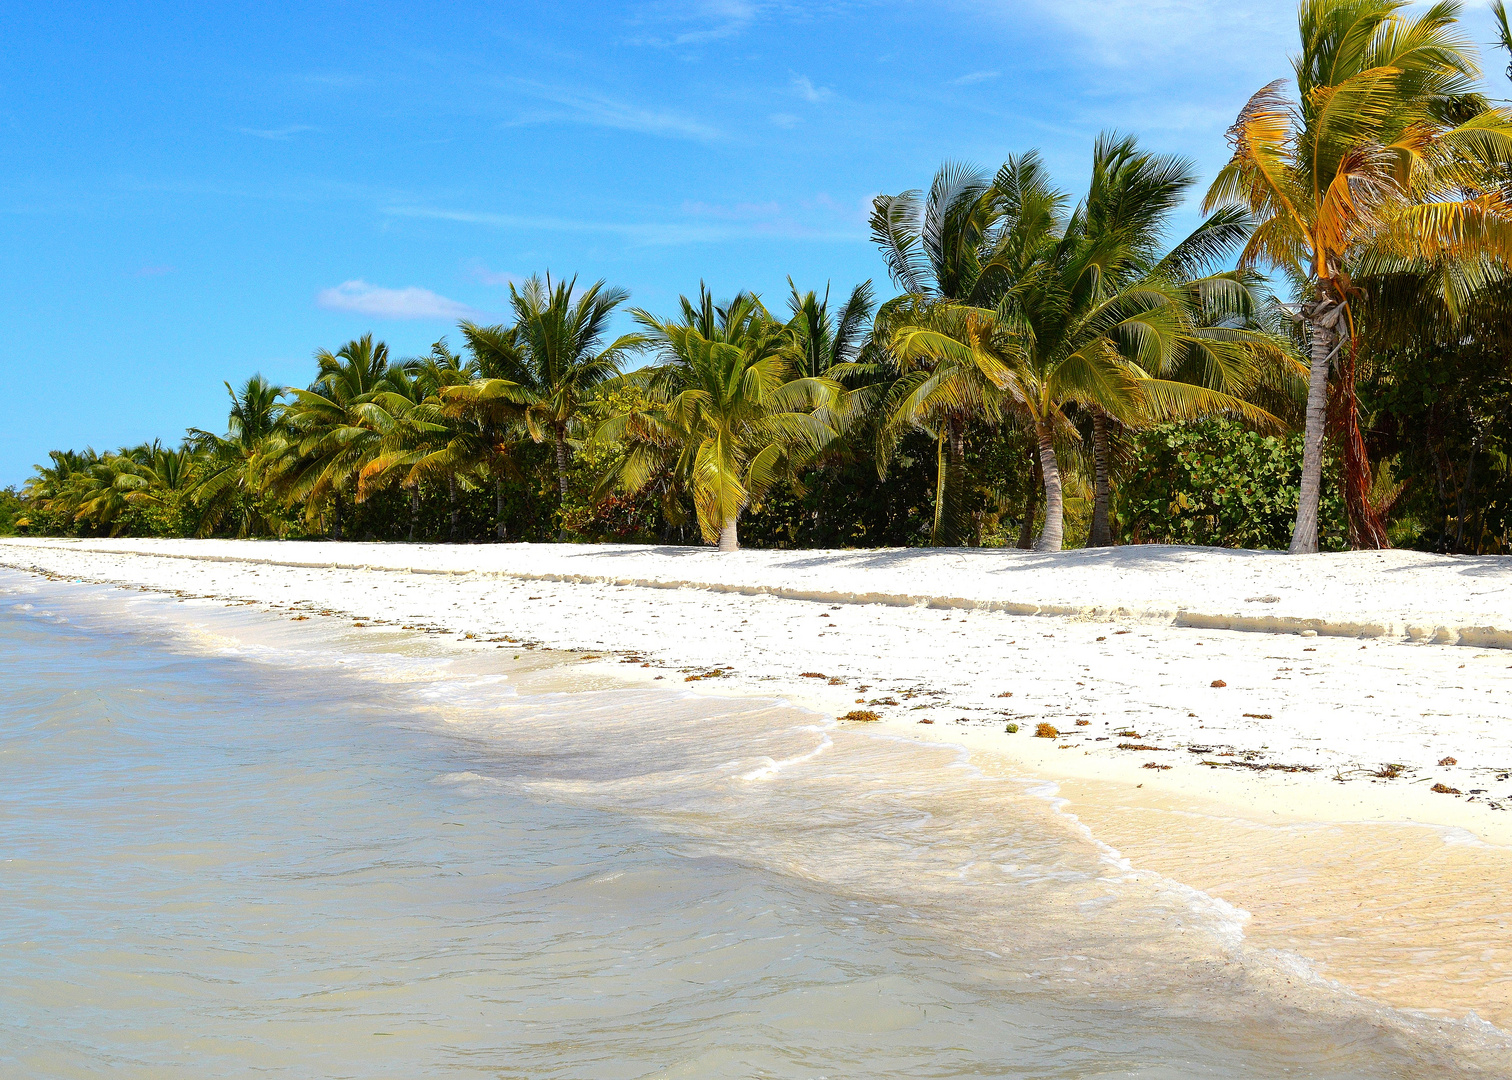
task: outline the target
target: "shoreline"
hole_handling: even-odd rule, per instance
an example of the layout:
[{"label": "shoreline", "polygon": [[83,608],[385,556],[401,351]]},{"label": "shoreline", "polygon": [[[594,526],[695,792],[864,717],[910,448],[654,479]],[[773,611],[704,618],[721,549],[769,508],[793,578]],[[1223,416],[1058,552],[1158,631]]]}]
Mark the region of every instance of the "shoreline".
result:
[{"label": "shoreline", "polygon": [[[344,566],[319,565],[330,548],[265,542],[0,542],[0,566],[265,607],[297,618],[348,618],[370,630],[416,628],[473,648],[576,652],[569,672],[713,695],[774,697],[831,718],[859,708],[880,712],[874,734],[964,747],[973,763],[997,775],[1054,782],[1067,812],[1122,857],[1246,910],[1250,943],[1303,957],[1321,976],[1391,1004],[1447,1018],[1474,1013],[1506,1030],[1512,1027],[1512,955],[1503,944],[1512,870],[1511,782],[1497,780],[1512,764],[1512,654],[1409,641],[1198,629],[1124,616],[1021,615],[956,605],[947,595],[905,606],[883,602],[792,599],[756,591],[761,563],[713,565],[708,586],[645,588],[611,572],[646,549],[567,548],[577,580],[545,580],[537,549],[340,545]],[[1475,561],[1476,606],[1455,613],[1451,580],[1473,561],[1410,555],[1410,574],[1429,581],[1436,610],[1403,603],[1403,625],[1512,627],[1512,560]],[[1329,579],[1319,593],[1342,591],[1333,555],[1263,561],[1286,572],[1293,613],[1302,603],[1307,571]],[[1221,576],[1256,556],[1179,551],[1198,588],[1204,571]],[[781,553],[816,574],[859,553]],[[909,556],[907,570],[961,560],[961,552]],[[1405,766],[1394,780],[1369,775],[1387,761]],[[1354,613],[1381,607],[1378,595],[1352,598]],[[485,569],[453,573],[481,552],[491,553]],[[997,585],[981,600],[1025,604]],[[1033,738],[1038,722],[1057,723],[1060,738]],[[1467,792],[1459,796],[1430,792],[1436,781]],[[1234,594],[1256,585],[1253,569],[1239,582]]]}]

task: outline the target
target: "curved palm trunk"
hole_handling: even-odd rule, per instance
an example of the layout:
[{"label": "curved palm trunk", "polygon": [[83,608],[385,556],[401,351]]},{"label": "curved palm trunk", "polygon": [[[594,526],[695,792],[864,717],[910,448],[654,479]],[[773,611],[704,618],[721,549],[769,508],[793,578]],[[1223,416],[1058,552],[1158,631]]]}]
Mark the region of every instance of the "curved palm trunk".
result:
[{"label": "curved palm trunk", "polygon": [[935,499],[935,514],[931,538],[931,546],[955,547],[964,544],[963,499],[965,480],[964,437],[961,422],[951,418],[937,441],[937,487]]},{"label": "curved palm trunk", "polygon": [[1314,553],[1318,552],[1319,512],[1323,452],[1326,424],[1328,373],[1337,338],[1336,326],[1343,307],[1330,302],[1326,294],[1306,310],[1311,358],[1305,425],[1302,467],[1297,513],[1289,553]]},{"label": "curved palm trunk", "polygon": [[1034,549],[1040,552],[1057,552],[1062,549],[1063,535],[1063,490],[1058,464],[1053,445],[1052,428],[1047,423],[1038,425],[1037,435],[1045,498],[1045,518],[1040,537]]},{"label": "curved palm trunk", "polygon": [[448,476],[449,521],[448,542],[456,542],[458,518],[459,513],[457,503],[456,481],[454,476]]},{"label": "curved palm trunk", "polygon": [[739,513],[737,512],[731,519],[723,523],[720,530],[718,541],[718,552],[733,552],[739,549],[738,533]]},{"label": "curved palm trunk", "polygon": [[410,491],[410,517],[408,535],[409,542],[415,542],[420,506],[420,496],[417,483]]},{"label": "curved palm trunk", "polygon": [[341,497],[338,489],[333,491],[334,501],[334,526],[333,539],[337,541],[342,540],[342,534]]},{"label": "curved palm trunk", "polygon": [[495,523],[497,540],[501,542],[505,541],[507,533],[504,515],[504,492],[502,478],[496,476],[495,483],[495,498],[496,504]]},{"label": "curved palm trunk", "polygon": [[1093,412],[1093,446],[1095,466],[1095,494],[1089,541],[1091,547],[1111,546],[1113,542],[1110,521],[1110,507],[1109,458],[1106,419],[1101,412]]},{"label": "curved palm trunk", "polygon": [[1043,482],[1042,471],[1036,454],[1031,456],[1031,477],[1026,494],[1017,547],[1022,550],[1029,550],[1033,548],[1035,519],[1038,513],[1038,504]]}]

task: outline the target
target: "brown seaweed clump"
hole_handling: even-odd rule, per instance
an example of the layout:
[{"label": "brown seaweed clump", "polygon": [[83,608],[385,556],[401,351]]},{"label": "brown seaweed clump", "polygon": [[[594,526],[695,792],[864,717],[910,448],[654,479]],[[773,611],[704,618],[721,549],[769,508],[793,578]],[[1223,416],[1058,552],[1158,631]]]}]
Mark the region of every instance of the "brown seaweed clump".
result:
[{"label": "brown seaweed clump", "polygon": [[1037,726],[1035,732],[1035,737],[1042,738],[1054,739],[1059,737],[1060,733],[1057,728],[1047,722],[1040,722]]},{"label": "brown seaweed clump", "polygon": [[837,718],[841,721],[856,722],[876,722],[880,720],[879,714],[870,710],[853,710]]}]

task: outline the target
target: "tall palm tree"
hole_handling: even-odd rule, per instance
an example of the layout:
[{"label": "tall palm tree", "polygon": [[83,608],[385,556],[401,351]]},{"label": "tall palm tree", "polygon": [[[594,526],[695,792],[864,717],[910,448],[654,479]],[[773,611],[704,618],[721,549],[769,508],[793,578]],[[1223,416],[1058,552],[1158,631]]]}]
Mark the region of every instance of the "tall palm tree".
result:
[{"label": "tall palm tree", "polygon": [[477,401],[497,400],[523,406],[523,420],[532,439],[554,443],[559,497],[567,497],[570,453],[569,432],[586,404],[605,383],[617,376],[626,357],[644,343],[638,334],[623,335],[605,344],[614,311],[629,299],[626,290],[609,288],[602,280],[578,292],[575,279],[553,282],[549,274],[543,279],[532,276],[520,290],[510,286],[515,322],[512,327],[481,327],[464,321],[461,328],[479,363],[493,371],[478,384],[471,397]]},{"label": "tall palm tree", "polygon": [[800,375],[801,353],[787,328],[773,319],[755,295],[743,294],[721,307],[702,286],[698,302],[681,297],[681,321],[662,320],[641,309],[633,313],[658,355],[658,363],[624,377],[642,390],[650,405],[610,417],[597,428],[596,440],[624,443],[627,453],[606,481],[635,493],[660,475],[670,473],[681,489],[691,492],[703,536],[725,553],[739,549],[739,519],[754,499],[813,459],[837,435],[830,407],[842,389],[829,378]]},{"label": "tall palm tree", "polygon": [[[1159,254],[1158,240],[1192,178],[1192,165],[1180,158],[1142,153],[1131,139],[1105,134],[1096,144],[1090,193],[1070,214],[1036,155],[1010,158],[997,175],[1001,211],[992,265],[993,290],[977,292],[994,306],[951,305],[949,318],[905,322],[894,332],[893,349],[902,358],[922,357],[985,377],[1025,417],[1037,444],[1046,515],[1037,550],[1060,551],[1065,526],[1062,475],[1056,444],[1070,445],[1077,436],[1067,409],[1072,405],[1126,422],[1226,410],[1269,425],[1275,418],[1231,393],[1166,377],[1200,359],[1210,381],[1228,380],[1228,390],[1237,389],[1252,366],[1248,357],[1265,340],[1242,328],[1200,326],[1194,315],[1197,302],[1241,308],[1251,300],[1247,283],[1230,273],[1183,282],[1187,272],[1231,240],[1243,223],[1233,210],[1219,211],[1164,257]],[[985,390],[983,400],[1002,408]]]},{"label": "tall palm tree", "polygon": [[952,319],[941,314],[949,305],[992,309],[1025,260],[1024,240],[1060,227],[1065,197],[1042,182],[1045,173],[1036,152],[1006,163],[994,177],[963,163],[946,162],[936,174],[927,195],[915,190],[874,198],[870,221],[872,238],[882,254],[892,279],[906,294],[881,306],[873,333],[880,346],[876,365],[891,376],[892,384],[885,389],[886,413],[879,426],[878,472],[885,470],[891,444],[906,425],[919,426],[937,438],[937,476],[932,544],[957,544],[964,535],[962,488],[965,476],[964,431],[979,407],[995,411],[994,397],[980,385],[979,354],[968,350],[959,363],[946,363],[938,350],[916,348],[904,356],[895,352],[901,330],[913,319],[938,324],[942,317],[962,327],[980,325],[980,321]]},{"label": "tall palm tree", "polygon": [[[1303,458],[1297,515],[1290,548],[1293,553],[1316,552],[1330,366],[1343,350],[1353,348],[1354,328],[1349,301],[1357,294],[1350,263],[1372,253],[1422,260],[1485,252],[1503,260],[1512,254],[1512,211],[1502,190],[1506,166],[1512,162],[1512,119],[1474,92],[1478,69],[1471,44],[1458,30],[1459,5],[1444,0],[1415,15],[1405,12],[1405,0],[1303,0],[1299,10],[1301,50],[1293,60],[1297,97],[1287,96],[1285,80],[1274,81],[1251,97],[1228,132],[1233,154],[1208,191],[1206,206],[1242,205],[1258,223],[1241,256],[1241,266],[1269,265],[1286,273],[1300,298],[1299,313],[1310,357]],[[1367,467],[1357,430],[1345,433],[1346,473],[1357,488]],[[1383,546],[1386,538],[1379,522],[1350,499],[1363,546]],[[1352,411],[1353,385],[1342,387]]]}]

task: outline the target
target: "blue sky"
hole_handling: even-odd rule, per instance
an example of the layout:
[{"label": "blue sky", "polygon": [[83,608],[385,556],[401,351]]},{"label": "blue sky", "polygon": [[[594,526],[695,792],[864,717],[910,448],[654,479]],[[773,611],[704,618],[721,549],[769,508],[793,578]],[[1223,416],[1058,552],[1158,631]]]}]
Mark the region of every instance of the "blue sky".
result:
[{"label": "blue sky", "polygon": [[[808,3],[708,0],[558,4],[0,4],[0,275],[0,485],[21,482],[50,447],[107,448],[156,436],[175,442],[186,426],[224,428],[223,383],[260,371],[280,383],[307,383],[311,352],[372,330],[400,355],[422,352],[460,318],[502,319],[509,280],[546,270],[628,287],[636,305],[663,310],[704,278],[720,296],[750,287],[780,302],[789,274],[805,289],[886,277],[866,237],[865,208],[875,193],[922,186],[947,157],[994,167],[1008,154],[1038,146],[1066,189],[1082,187],[1092,140],[1104,128],[1135,132],[1148,147],[1190,155],[1208,178],[1226,156],[1222,134],[1249,93],[1288,70],[1296,7],[1288,0],[977,0]],[[1468,29],[1489,42],[1489,20],[1475,7]]]}]

